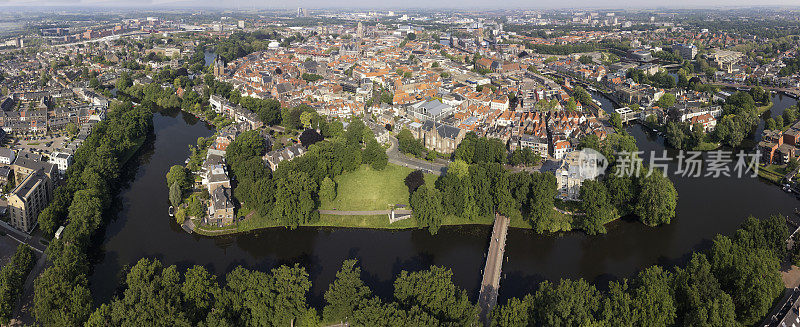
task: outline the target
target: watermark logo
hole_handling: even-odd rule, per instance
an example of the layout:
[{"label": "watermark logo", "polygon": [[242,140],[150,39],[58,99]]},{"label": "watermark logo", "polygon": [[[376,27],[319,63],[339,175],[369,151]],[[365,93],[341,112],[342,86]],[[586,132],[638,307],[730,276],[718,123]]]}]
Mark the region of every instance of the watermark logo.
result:
[{"label": "watermark logo", "polygon": [[642,151],[632,152],[625,151],[617,153],[614,174],[621,177],[625,176],[630,177],[649,176],[657,171],[666,177],[670,168],[669,163],[674,163],[676,167],[673,172],[674,176],[689,177],[707,177],[714,178],[735,176],[739,178],[746,177],[757,177],[761,155],[759,151],[748,153],[741,150],[737,153],[725,150],[707,151],[705,158],[702,151],[680,151],[675,157],[669,157],[666,150],[650,152],[647,168],[643,165]]},{"label": "watermark logo", "polygon": [[574,166],[577,171],[575,172],[584,179],[594,179],[605,173],[605,172],[609,165],[608,159],[602,153],[590,148],[584,148],[578,152],[577,161],[578,159],[578,165],[569,166],[572,170]]}]

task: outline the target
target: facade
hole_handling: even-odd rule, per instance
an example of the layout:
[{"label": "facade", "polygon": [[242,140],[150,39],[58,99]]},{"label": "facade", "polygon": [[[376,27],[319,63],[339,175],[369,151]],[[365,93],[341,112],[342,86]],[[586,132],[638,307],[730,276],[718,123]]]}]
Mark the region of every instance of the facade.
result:
[{"label": "facade", "polygon": [[54,152],[50,157],[48,161],[52,165],[56,166],[60,174],[65,174],[67,170],[72,163],[73,157],[71,154],[62,152]]},{"label": "facade", "polygon": [[698,51],[697,47],[691,44],[674,44],[672,47],[673,50],[678,52],[681,57],[686,60],[693,60],[695,56],[696,56]]},{"label": "facade", "polygon": [[421,125],[421,131],[422,143],[427,148],[442,153],[453,153],[457,147],[466,135],[466,131],[457,127],[444,124],[439,124],[429,120]]},{"label": "facade", "polygon": [[36,171],[26,176],[10,194],[8,198],[8,211],[11,225],[16,228],[29,233],[33,228],[40,212],[46,207],[50,200],[52,195],[52,185],[49,178],[40,171]]},{"label": "facade", "polygon": [[522,135],[519,140],[519,144],[520,148],[531,148],[535,154],[539,155],[542,158],[547,158],[549,155],[549,150],[548,141],[546,137],[543,138],[531,135]]},{"label": "facade", "polygon": [[562,199],[575,201],[580,199],[580,189],[583,181],[586,180],[579,172],[580,163],[579,158],[580,152],[572,152],[565,155],[559,168],[555,172],[558,192],[557,197]]},{"label": "facade", "polygon": [[0,164],[9,165],[11,165],[15,160],[15,155],[14,151],[8,148],[0,148]]},{"label": "facade", "polygon": [[209,225],[219,226],[220,227],[232,224],[234,216],[234,206],[232,200],[232,193],[230,187],[217,187],[211,194],[211,202],[209,208],[208,216],[205,223]]}]

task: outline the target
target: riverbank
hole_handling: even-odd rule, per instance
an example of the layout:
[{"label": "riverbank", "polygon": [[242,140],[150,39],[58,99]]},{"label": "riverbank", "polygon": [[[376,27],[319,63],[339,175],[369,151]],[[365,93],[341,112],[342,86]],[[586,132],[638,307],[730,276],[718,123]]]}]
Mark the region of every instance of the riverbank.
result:
[{"label": "riverbank", "polygon": [[[375,170],[365,163],[358,170],[338,176],[334,179],[337,194],[334,199],[320,199],[319,211],[341,211],[337,214],[320,214],[319,221],[303,224],[297,227],[320,227],[398,230],[420,228],[413,217],[390,223],[388,213],[390,208],[409,210],[409,188],[405,184],[405,178],[415,170],[394,164],[388,164],[383,170]],[[197,225],[194,232],[209,236],[217,236],[248,232],[254,230],[285,227],[276,221],[252,211],[247,207],[242,207],[237,214],[240,220],[233,226],[219,227]],[[442,226],[481,225],[493,225],[494,217],[483,217],[473,220],[452,215],[443,216]],[[558,222],[565,222],[558,226],[571,226],[572,216],[554,207],[553,214]],[[512,219],[511,228],[532,229],[531,224],[523,219]],[[431,174],[424,174],[424,183],[433,188],[438,176]],[[569,228],[560,228],[559,231],[569,231]],[[375,212],[386,212],[386,214],[369,214]]]},{"label": "riverbank", "polygon": [[765,112],[769,110],[774,106],[774,102],[772,101],[768,104],[763,106],[759,106],[756,108],[759,116],[763,114]]},{"label": "riverbank", "polygon": [[[297,227],[335,228],[340,229],[394,230],[399,231],[404,230],[419,229],[416,220],[412,218],[390,223],[388,215],[371,215],[367,216],[353,215],[334,215],[322,214],[317,222],[303,224]],[[236,226],[222,227],[198,226],[193,232],[206,236],[219,236],[232,235],[261,230],[278,229],[283,229],[287,227],[259,215],[254,215],[250,218],[240,221]],[[446,215],[442,222],[442,226],[492,226],[494,222],[494,217],[481,217],[474,220],[456,216]],[[534,229],[526,220],[513,219],[508,227],[527,230]],[[554,209],[553,214],[570,221],[572,217]]]}]

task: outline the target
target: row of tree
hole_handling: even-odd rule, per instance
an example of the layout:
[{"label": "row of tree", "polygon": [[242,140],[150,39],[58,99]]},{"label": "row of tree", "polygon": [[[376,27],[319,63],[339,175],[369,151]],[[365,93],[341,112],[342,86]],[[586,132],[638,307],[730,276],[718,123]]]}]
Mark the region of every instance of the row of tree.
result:
[{"label": "row of tree", "polygon": [[[554,209],[554,198],[557,194],[556,178],[552,173],[513,173],[503,168],[502,164],[505,160],[505,149],[499,141],[469,134],[459,146],[454,154],[455,160],[449,166],[446,174],[439,177],[434,186],[423,184],[420,172],[414,172],[405,180],[411,194],[410,204],[420,228],[428,228],[431,233],[436,233],[445,217],[449,215],[475,221],[481,218],[491,219],[496,212],[514,219],[524,219],[538,232],[580,230],[593,234],[605,232],[604,224],[625,215],[635,215],[645,224],[652,226],[669,223],[674,216],[677,202],[677,193],[671,181],[659,171],[650,172],[647,168],[630,159],[626,167],[618,165],[616,156],[621,153],[636,153],[638,149],[633,137],[624,132],[612,134],[602,142],[594,135],[586,137],[580,147],[596,149],[611,161],[608,176],[598,181],[586,180],[581,187],[581,212],[576,215],[559,215]],[[617,174],[616,169],[626,169],[631,173]]]},{"label": "row of tree", "polygon": [[[465,291],[453,284],[451,270],[436,266],[420,271],[401,271],[394,281],[392,294],[387,298],[376,296],[364,280],[363,273],[356,260],[346,260],[323,295],[325,301],[320,313],[309,304],[308,297],[312,284],[305,269],[297,265],[277,267],[266,273],[238,267],[227,274],[223,282],[200,265],[181,272],[174,266],[165,267],[157,260],[143,259],[130,269],[119,292],[112,301],[99,306],[87,319],[86,326],[128,325],[219,326],[310,326],[344,322],[357,326],[477,326],[479,309]],[[760,321],[783,290],[777,259],[785,255],[783,243],[789,232],[780,216],[761,220],[750,217],[732,237],[717,236],[706,253],[694,253],[685,265],[667,269],[657,266],[648,267],[633,277],[610,282],[606,291],[601,291],[583,279],[540,282],[536,291],[522,298],[513,298],[493,309],[490,315],[491,326],[565,326],[588,325],[633,326],[731,326],[752,325]]]},{"label": "row of tree", "polygon": [[718,235],[709,250],[704,253],[695,252],[687,264],[670,270],[657,266],[646,268],[633,278],[610,282],[606,291],[601,291],[584,280],[562,280],[556,283],[543,281],[535,292],[520,299],[512,298],[505,304],[494,309],[491,316],[493,326],[567,326],[590,325],[629,326],[744,326],[757,324],[769,311],[773,303],[782,293],[784,288],[779,271],[779,259],[785,255],[784,241],[788,235],[786,225],[781,216],[773,216],[761,221],[750,216],[732,237]]},{"label": "row of tree", "polygon": [[0,270],[0,324],[5,325],[9,324],[13,311],[22,294],[24,283],[35,262],[35,257],[33,251],[28,245],[20,244],[14,254],[6,264]]},{"label": "row of tree", "polygon": [[110,208],[113,194],[118,191],[121,168],[142,143],[143,139],[152,131],[152,110],[144,105],[134,107],[129,101],[124,103],[115,101],[111,106],[105,119],[94,126],[90,135],[75,154],[73,163],[67,171],[65,183],[56,189],[53,201],[39,214],[38,221],[44,235],[52,235],[59,225],[66,224],[61,238],[52,240],[45,253],[52,263],[34,282],[35,290],[33,312],[38,323],[47,326],[73,326],[83,324],[90,315],[92,302],[87,279],[90,267],[89,253],[94,244],[93,239],[101,232],[105,222],[104,216]]}]

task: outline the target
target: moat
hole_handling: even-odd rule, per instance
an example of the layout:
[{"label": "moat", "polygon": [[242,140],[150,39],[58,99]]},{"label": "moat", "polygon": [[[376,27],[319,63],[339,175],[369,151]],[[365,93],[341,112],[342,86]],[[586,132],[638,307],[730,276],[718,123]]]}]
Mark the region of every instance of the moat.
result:
[{"label": "moat", "polygon": [[[391,293],[393,277],[400,271],[423,269],[430,265],[442,265],[453,270],[455,283],[468,290],[474,301],[477,296],[491,226],[442,227],[433,237],[425,230],[408,230],[394,231],[355,229],[301,228],[294,230],[279,228],[215,238],[187,234],[167,214],[169,204],[164,177],[170,166],[183,163],[189,152],[188,146],[196,143],[197,138],[213,134],[213,128],[186,113],[174,111],[154,114],[154,137],[143,148],[135,163],[130,164],[130,181],[118,197],[120,210],[106,229],[97,263],[90,281],[96,303],[106,302],[114,293],[120,271],[144,257],[160,259],[165,265],[177,265],[180,269],[200,264],[220,276],[239,265],[265,271],[277,265],[299,263],[308,269],[313,283],[312,304],[322,304],[322,295],[345,259],[358,258],[366,275],[365,279],[378,295],[386,296]],[[508,235],[506,257],[501,278],[500,304],[510,297],[531,293],[542,279],[582,278],[599,283],[599,287],[604,288],[607,280],[630,275],[647,266],[655,264],[670,265],[682,262],[691,251],[707,247],[715,234],[730,234],[749,215],[764,217],[776,213],[790,215],[800,203],[794,196],[758,178],[681,178],[670,174],[679,195],[677,215],[671,224],[652,228],[634,221],[620,220],[609,224],[605,235],[591,236],[578,232],[539,235],[529,230],[511,229]],[[646,152],[664,150],[664,139],[637,124],[627,128],[636,139],[639,148]],[[771,115],[778,115],[796,100],[776,95]]]}]

